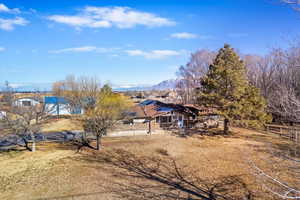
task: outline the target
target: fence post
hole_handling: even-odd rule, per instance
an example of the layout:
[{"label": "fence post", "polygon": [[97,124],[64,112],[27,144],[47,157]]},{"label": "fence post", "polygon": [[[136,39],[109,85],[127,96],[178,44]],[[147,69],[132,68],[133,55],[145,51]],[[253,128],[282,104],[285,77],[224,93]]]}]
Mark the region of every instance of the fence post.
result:
[{"label": "fence post", "polygon": [[282,136],[282,127],[279,127],[280,132],[279,130],[280,133],[280,136]]}]

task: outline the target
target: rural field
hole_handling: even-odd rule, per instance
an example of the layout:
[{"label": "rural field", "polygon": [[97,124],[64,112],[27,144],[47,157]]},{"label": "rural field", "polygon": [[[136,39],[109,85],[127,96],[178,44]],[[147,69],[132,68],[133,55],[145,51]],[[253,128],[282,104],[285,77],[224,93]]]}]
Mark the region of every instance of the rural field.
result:
[{"label": "rural field", "polygon": [[293,184],[297,183],[289,173],[285,170],[277,168],[269,160],[271,148],[275,148],[285,150],[289,147],[289,143],[278,136],[242,129],[234,128],[231,136],[209,135],[195,135],[184,137],[168,134],[163,135],[115,138],[103,138],[103,150],[97,151],[85,148],[76,154],[76,147],[71,144],[39,143],[36,154],[26,151],[11,151],[0,154],[0,199],[141,199],[145,198],[162,199],[173,199],[171,195],[186,197],[185,189],[192,189],[200,194],[205,193],[219,196],[225,199],[277,199],[262,187],[261,182],[254,174],[254,168],[251,163],[267,171],[271,172]]}]

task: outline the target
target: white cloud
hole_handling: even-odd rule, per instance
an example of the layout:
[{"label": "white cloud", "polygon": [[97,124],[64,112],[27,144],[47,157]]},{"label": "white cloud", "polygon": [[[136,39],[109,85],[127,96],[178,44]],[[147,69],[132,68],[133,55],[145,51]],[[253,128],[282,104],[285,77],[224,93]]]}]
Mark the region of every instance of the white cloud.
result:
[{"label": "white cloud", "polygon": [[93,46],[80,46],[82,47],[68,48],[62,49],[50,51],[50,53],[56,53],[56,54],[60,53],[77,52],[90,52],[105,53],[112,52],[120,48],[105,48]]},{"label": "white cloud", "polygon": [[22,12],[17,8],[15,8],[11,9],[6,6],[7,5],[1,4],[0,5],[0,12],[3,12],[13,14],[19,14]]},{"label": "white cloud", "polygon": [[48,17],[49,20],[69,25],[78,28],[82,27],[97,28],[107,28],[111,27],[124,28],[131,28],[140,25],[151,27],[170,26],[175,25],[175,22],[166,18],[163,18],[151,13],[134,10],[128,7],[97,7],[87,6],[79,13],[75,15],[53,15]]},{"label": "white cloud", "polygon": [[105,21],[97,21],[92,19],[88,17],[72,16],[54,15],[47,18],[49,19],[56,22],[65,24],[76,27],[81,27],[100,28],[106,28],[111,27],[111,24],[109,22]]},{"label": "white cloud", "polygon": [[8,31],[12,30],[16,27],[14,26],[24,26],[28,24],[30,22],[25,19],[21,17],[17,17],[13,19],[8,19],[0,18],[0,29]]},{"label": "white cloud", "polygon": [[6,50],[5,48],[0,46],[0,52],[2,52]]},{"label": "white cloud", "polygon": [[128,55],[133,56],[140,56],[144,57],[148,59],[161,59],[173,56],[178,56],[182,54],[182,52],[181,51],[167,50],[156,50],[150,51],[134,50],[128,50],[126,51],[125,51]]},{"label": "white cloud", "polygon": [[171,37],[181,39],[193,39],[198,37],[198,35],[190,33],[184,32],[180,32],[182,33],[174,33],[170,35]]}]

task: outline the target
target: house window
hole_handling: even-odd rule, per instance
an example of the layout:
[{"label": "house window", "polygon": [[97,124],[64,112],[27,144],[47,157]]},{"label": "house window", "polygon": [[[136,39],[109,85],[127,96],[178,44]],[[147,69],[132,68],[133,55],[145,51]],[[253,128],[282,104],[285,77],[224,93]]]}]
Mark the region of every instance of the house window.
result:
[{"label": "house window", "polygon": [[177,120],[178,118],[178,116],[177,115],[173,115],[173,120]]},{"label": "house window", "polygon": [[22,101],[22,106],[31,106],[31,101]]},{"label": "house window", "polygon": [[159,123],[159,117],[156,117],[156,123]]},{"label": "house window", "polygon": [[179,116],[179,121],[182,121],[183,119],[182,115]]},{"label": "house window", "polygon": [[160,118],[160,122],[163,123],[167,123],[168,121],[168,117],[166,116],[161,116]]}]

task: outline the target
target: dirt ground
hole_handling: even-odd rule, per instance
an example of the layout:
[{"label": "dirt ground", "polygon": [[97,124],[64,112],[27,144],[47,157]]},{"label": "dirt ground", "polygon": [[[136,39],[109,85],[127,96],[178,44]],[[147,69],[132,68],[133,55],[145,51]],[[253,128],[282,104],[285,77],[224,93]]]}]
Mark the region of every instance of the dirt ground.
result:
[{"label": "dirt ground", "polygon": [[[249,130],[235,128],[232,136],[222,136],[218,135],[210,136],[196,134],[186,137],[180,137],[176,135],[169,135],[143,136],[116,138],[103,138],[103,148],[99,152],[89,149],[83,149],[77,154],[76,147],[71,144],[54,144],[46,143],[38,145],[37,152],[33,153],[26,151],[13,151],[0,154],[0,199],[81,199],[173,199],[172,195],[178,192],[179,196],[187,198],[191,196],[185,196],[186,188],[193,189],[190,183],[197,184],[197,191],[208,191],[212,194],[220,195],[220,199],[278,199],[267,191],[253,173],[252,163],[270,172],[274,170],[273,165],[269,163],[270,154],[268,150],[273,148],[285,150],[289,148],[289,142],[282,140],[279,136],[261,133]],[[276,170],[276,175],[291,183],[296,184],[295,179],[284,170]],[[184,179],[185,183],[181,184]]]}]

